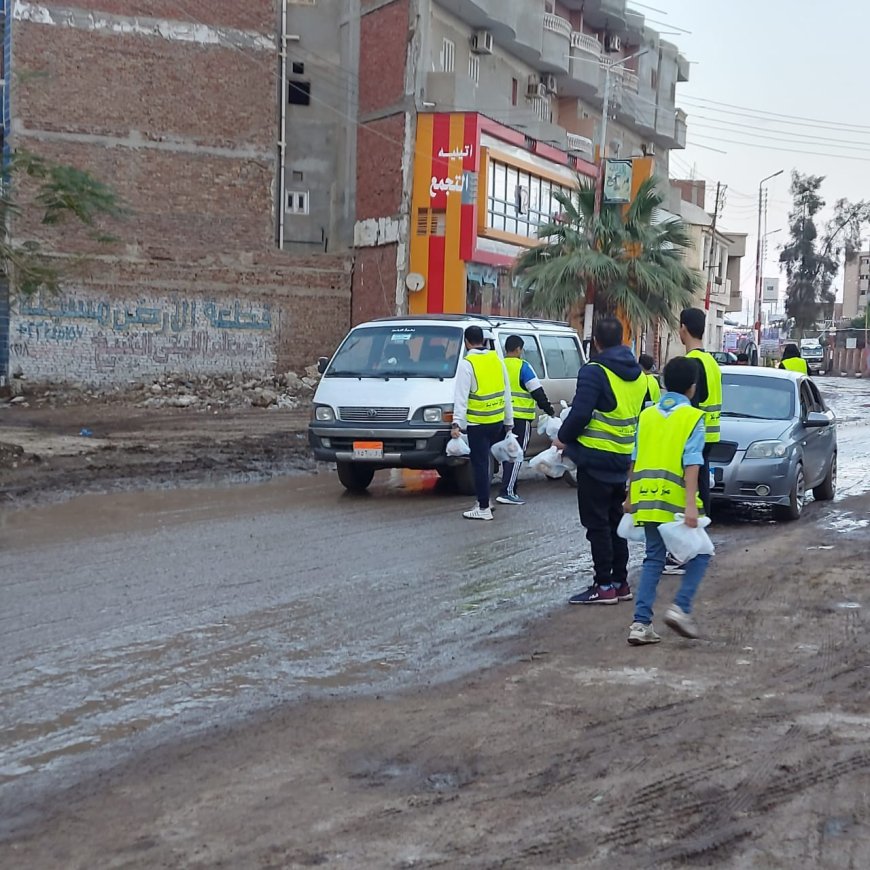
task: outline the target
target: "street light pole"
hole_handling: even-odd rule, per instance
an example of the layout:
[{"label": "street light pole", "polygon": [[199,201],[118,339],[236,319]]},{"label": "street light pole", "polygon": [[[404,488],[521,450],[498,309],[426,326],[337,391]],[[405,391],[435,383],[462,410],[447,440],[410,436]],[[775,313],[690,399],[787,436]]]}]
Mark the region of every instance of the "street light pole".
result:
[{"label": "street light pole", "polygon": [[756,344],[759,361],[761,360],[761,326],[762,296],[762,251],[763,247],[762,224],[763,200],[763,187],[766,182],[782,174],[785,170],[780,170],[762,179],[759,185],[758,212],[758,227],[756,267],[755,308],[755,324]]},{"label": "street light pole", "polygon": [[[649,49],[644,49],[623,59],[617,63],[604,63],[603,105],[595,193],[592,226],[590,230],[590,242],[594,243],[594,227],[600,217],[603,198],[603,190],[606,165],[607,131],[610,107],[611,87],[611,74],[613,70],[623,67],[626,63],[647,53]],[[588,282],[584,318],[584,341],[591,341],[594,315],[595,288],[592,284]]]}]

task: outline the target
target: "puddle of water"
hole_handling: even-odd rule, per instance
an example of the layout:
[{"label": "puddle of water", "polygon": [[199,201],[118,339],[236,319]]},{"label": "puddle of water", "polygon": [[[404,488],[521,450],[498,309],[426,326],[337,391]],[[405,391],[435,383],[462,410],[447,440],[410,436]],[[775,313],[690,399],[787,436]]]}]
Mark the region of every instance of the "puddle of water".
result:
[{"label": "puddle of water", "polygon": [[856,516],[853,512],[836,512],[827,522],[825,527],[831,530],[841,533],[848,533],[858,531],[870,527],[870,518],[862,516]]}]

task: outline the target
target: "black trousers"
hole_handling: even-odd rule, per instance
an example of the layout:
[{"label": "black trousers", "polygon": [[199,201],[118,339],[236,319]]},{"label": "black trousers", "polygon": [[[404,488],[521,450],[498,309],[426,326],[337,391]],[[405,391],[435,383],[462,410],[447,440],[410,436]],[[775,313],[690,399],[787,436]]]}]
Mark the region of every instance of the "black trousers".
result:
[{"label": "black trousers", "polygon": [[586,531],[586,536],[591,548],[594,567],[594,582],[599,585],[622,584],[627,580],[627,569],[629,554],[627,541],[618,536],[617,529],[624,513],[623,506],[627,492],[625,483],[613,484],[605,483],[591,476],[579,467],[577,471],[578,489],[578,501],[580,520]]},{"label": "black trousers", "polygon": [[[502,463],[502,484],[501,495],[516,495],[519,474],[521,469],[521,463]],[[517,438],[524,453],[528,447],[532,426],[534,421],[515,417],[513,433]]]},{"label": "black trousers", "polygon": [[499,423],[468,425],[467,432],[470,451],[470,460],[473,470],[476,496],[480,507],[485,508],[490,506],[490,490],[492,475],[492,462],[491,447],[504,438],[505,428],[503,422]]}]

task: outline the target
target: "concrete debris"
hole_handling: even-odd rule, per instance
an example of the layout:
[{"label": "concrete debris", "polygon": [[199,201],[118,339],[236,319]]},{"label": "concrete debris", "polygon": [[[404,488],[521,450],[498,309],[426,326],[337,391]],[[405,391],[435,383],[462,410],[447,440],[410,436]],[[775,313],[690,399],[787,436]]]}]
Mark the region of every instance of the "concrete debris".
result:
[{"label": "concrete debris", "polygon": [[27,384],[23,393],[10,399],[9,404],[26,407],[31,405],[56,407],[93,404],[126,404],[147,408],[183,408],[200,411],[248,407],[296,410],[310,403],[320,378],[316,366],[310,366],[301,374],[292,371],[276,376],[255,376],[239,373],[222,376],[167,374],[123,386],[98,387],[77,383],[63,385]]}]

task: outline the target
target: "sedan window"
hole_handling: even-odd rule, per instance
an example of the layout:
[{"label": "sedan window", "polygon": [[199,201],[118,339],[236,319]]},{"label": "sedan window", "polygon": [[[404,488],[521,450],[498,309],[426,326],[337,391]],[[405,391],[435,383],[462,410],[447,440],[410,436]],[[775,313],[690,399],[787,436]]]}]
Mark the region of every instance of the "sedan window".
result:
[{"label": "sedan window", "polygon": [[789,420],[794,417],[795,407],[795,386],[793,381],[784,379],[753,375],[746,375],[729,372],[723,375],[723,416],[754,419]]}]

